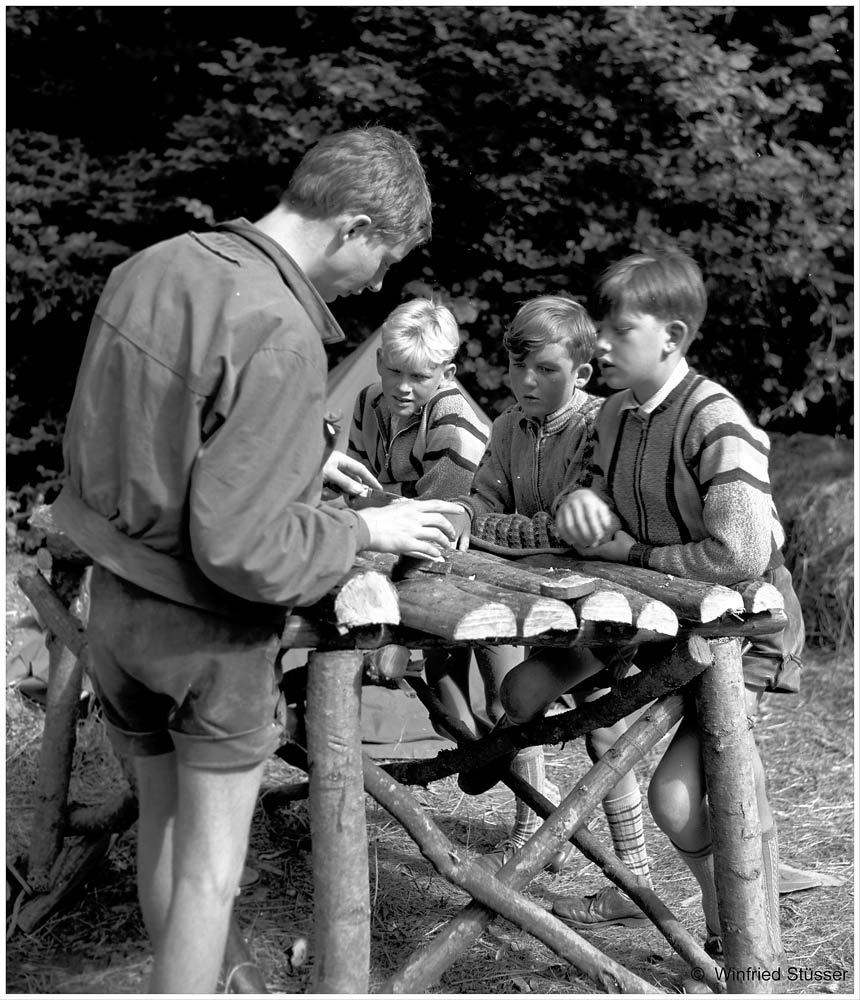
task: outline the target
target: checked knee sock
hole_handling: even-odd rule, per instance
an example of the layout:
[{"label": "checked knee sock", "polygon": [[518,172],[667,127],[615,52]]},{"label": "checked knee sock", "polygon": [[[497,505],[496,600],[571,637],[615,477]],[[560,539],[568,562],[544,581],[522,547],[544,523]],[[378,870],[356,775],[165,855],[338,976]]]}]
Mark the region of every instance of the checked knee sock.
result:
[{"label": "checked knee sock", "polygon": [[[545,771],[544,749],[538,745],[520,750],[511,765],[512,772],[530,784],[537,791],[551,799],[553,791],[557,797],[557,790],[553,787],[548,788]],[[535,834],[544,821],[517,797],[514,826],[510,838],[512,845],[518,848],[523,846],[529,838]]]},{"label": "checked knee sock", "polygon": [[646,850],[640,791],[637,789],[617,798],[605,798],[602,803],[607,819],[614,848],[617,856],[634,874],[644,879],[647,884],[651,887],[650,869]]}]

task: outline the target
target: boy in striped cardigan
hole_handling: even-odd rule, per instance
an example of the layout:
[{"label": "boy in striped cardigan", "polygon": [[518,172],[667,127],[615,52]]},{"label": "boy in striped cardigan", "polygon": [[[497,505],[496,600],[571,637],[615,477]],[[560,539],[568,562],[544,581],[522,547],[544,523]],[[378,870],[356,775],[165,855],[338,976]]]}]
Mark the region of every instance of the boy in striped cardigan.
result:
[{"label": "boy in striped cardigan", "polygon": [[[752,718],[764,691],[797,692],[804,633],[801,609],[779,550],[785,538],[772,500],[768,469],[769,441],[727,390],[689,368],[684,356],[706,313],[706,296],[701,271],[685,253],[630,256],[609,268],[597,287],[602,320],[597,345],[598,364],[605,384],[616,391],[604,404],[595,426],[597,437],[591,473],[557,506],[556,529],[567,542],[582,549],[599,543],[589,551],[597,558],[728,585],[763,577],[783,594],[788,623],[782,634],[758,638],[744,646],[743,661],[748,713]],[[696,715],[689,709],[652,777],[648,800],[656,823],[665,832],[702,887],[707,949],[714,956],[722,952],[707,807]],[[777,833],[767,797],[761,760],[754,747],[754,769],[762,839],[769,931],[776,955],[780,953]],[[618,518],[622,526],[608,542],[600,543]],[[556,913],[565,916],[565,900],[555,903]]]}]

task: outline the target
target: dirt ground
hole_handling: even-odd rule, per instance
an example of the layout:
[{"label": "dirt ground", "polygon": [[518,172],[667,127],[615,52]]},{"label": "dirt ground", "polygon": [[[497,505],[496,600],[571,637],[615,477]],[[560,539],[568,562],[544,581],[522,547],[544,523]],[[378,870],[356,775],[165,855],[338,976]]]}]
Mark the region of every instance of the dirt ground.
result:
[{"label": "dirt ground", "polygon": [[[801,695],[766,698],[756,732],[769,776],[771,800],[779,826],[786,861],[843,881],[839,884],[781,897],[781,915],[787,964],[797,978],[785,984],[786,993],[854,993],[853,817],[854,813],[853,746],[853,656],[810,651]],[[132,829],[118,839],[103,866],[66,908],[29,934],[15,927],[14,912],[7,912],[6,995],[145,993],[150,954],[135,900]],[[241,892],[237,916],[270,991],[288,995],[308,991],[313,961],[312,915],[313,888],[307,806],[301,801],[270,815],[260,806],[255,817],[248,862],[260,877]],[[468,901],[466,895],[441,879],[394,820],[368,798],[372,930],[371,991],[375,990]],[[449,994],[591,994],[593,986],[577,971],[517,927],[499,918],[429,992]],[[25,852],[32,811],[32,789],[41,738],[42,711],[13,692],[7,692],[6,719],[7,862]],[[512,815],[512,794],[502,787],[475,798],[464,797],[450,778],[415,793],[448,836],[480,853],[500,840]],[[685,968],[656,930],[614,929],[588,934],[589,940],[654,985],[654,992],[676,992]],[[704,931],[695,884],[646,813],[647,840],[657,892],[695,934]],[[119,779],[98,718],[91,715],[79,724],[77,797],[100,796],[106,783]],[[541,874],[529,888],[531,898],[548,906],[557,895],[598,889],[602,878],[592,865],[576,856],[560,875]],[[549,777],[563,789],[589,767],[580,740],[547,751]],[[267,786],[295,780],[299,774],[273,758],[266,777]],[[27,610],[12,586],[7,593],[7,623],[14,625]],[[638,774],[644,789],[661,747],[653,751]],[[597,816],[591,829],[608,843],[605,823]],[[310,942],[306,960],[299,962],[303,938]]]}]

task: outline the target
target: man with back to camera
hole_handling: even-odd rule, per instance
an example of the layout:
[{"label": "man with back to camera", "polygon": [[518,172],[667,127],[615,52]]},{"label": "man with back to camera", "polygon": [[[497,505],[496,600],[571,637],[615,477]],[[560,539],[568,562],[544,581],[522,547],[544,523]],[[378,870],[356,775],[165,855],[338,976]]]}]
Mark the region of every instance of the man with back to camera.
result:
[{"label": "man with back to camera", "polygon": [[94,559],[88,631],[92,677],[115,748],[132,759],[140,810],[137,857],[138,895],[155,956],[150,991],[161,993],[208,993],[215,989],[265,760],[281,741],[275,715],[279,692],[275,662],[284,618],[290,607],[314,603],[343,577],[362,548],[439,557],[454,532],[444,515],[457,509],[440,501],[413,501],[359,511],[319,503],[323,479],[351,494],[375,480],[331,446],[334,438],[325,416],[327,366],[324,345],[344,338],[326,304],[342,296],[380,289],[387,270],[431,235],[431,204],[422,167],[408,139],[376,126],[327,136],[303,156],[280,203],[254,225],[241,218],[206,233],[187,233],[141,251],[112,272],[95,311],[64,436],[65,488],[52,508],[57,525]]}]

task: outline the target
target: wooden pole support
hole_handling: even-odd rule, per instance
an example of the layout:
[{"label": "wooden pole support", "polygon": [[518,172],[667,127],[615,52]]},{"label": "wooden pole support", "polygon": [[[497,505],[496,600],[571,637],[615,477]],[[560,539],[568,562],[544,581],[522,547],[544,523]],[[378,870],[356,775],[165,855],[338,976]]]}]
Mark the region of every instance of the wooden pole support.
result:
[{"label": "wooden pole support", "polygon": [[307,690],[307,723],[310,794],[309,802],[314,888],[315,957],[312,993],[367,993],[369,984],[370,928],[369,872],[359,719],[363,654],[355,651],[314,652],[310,657]]},{"label": "wooden pole support", "polygon": [[[563,841],[566,833],[576,837],[594,809],[622,776],[644,756],[680,719],[683,709],[683,700],[680,694],[674,693],[666,696],[641,716],[619,740],[611,752],[589,770],[557,810],[553,807],[553,821],[544,825],[526,845],[496,873],[496,878],[511,889],[521,890],[542,868]],[[422,992],[437,981],[449,966],[464,955],[497,914],[476,901],[465,907],[429,942],[411,956],[404,967],[383,985],[380,992],[398,994]],[[415,688],[423,703],[432,711],[432,693],[416,684]],[[512,775],[506,782],[519,794],[523,790]],[[696,954],[692,943],[691,954]]]},{"label": "wooden pole support", "polygon": [[[73,617],[38,571],[19,576],[19,585],[31,601],[48,629],[49,673],[44,728],[34,793],[34,812],[28,856],[28,881],[35,892],[44,892],[51,886],[51,868],[62,850],[65,828],[67,801],[79,713],[84,663],[87,651],[79,621]],[[86,567],[64,571],[55,559],[54,571],[64,579],[67,596],[73,601],[76,597],[73,578],[80,584]]]},{"label": "wooden pole support", "polygon": [[452,845],[406,790],[369,759],[364,759],[364,781],[368,792],[402,824],[441,875],[466,891],[484,906],[490,908],[535,936],[544,944],[582,971],[609,993],[650,993],[651,985],[591,945],[538,904],[515,891],[510,884],[504,884],[476,860],[470,860],[462,848]]},{"label": "wooden pole support", "polygon": [[729,993],[771,993],[777,984],[770,978],[779,968],[781,956],[775,954],[768,932],[761,836],[752,762],[753,739],[746,711],[740,640],[732,638],[710,641],[715,664],[700,677],[697,705],[709,804],[717,894],[726,960],[726,988]]}]

